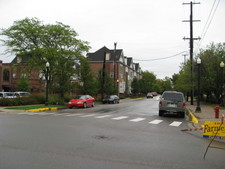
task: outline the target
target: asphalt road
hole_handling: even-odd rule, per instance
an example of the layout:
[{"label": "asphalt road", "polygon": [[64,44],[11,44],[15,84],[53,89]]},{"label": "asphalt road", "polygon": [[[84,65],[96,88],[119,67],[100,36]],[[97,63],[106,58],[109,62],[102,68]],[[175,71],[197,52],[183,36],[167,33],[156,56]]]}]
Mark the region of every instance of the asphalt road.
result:
[{"label": "asphalt road", "polygon": [[82,109],[80,108],[69,109],[53,112],[8,114],[4,113],[0,113],[0,169],[153,169],[157,168],[162,169],[215,169],[224,168],[225,160],[225,150],[221,148],[225,148],[224,143],[215,141],[212,145],[220,148],[210,148],[204,160],[203,155],[210,140],[202,138],[200,132],[181,132],[181,129],[190,128],[186,118],[184,119],[174,116],[158,117],[158,101],[155,99],[146,99],[116,104],[97,105],[93,108]]}]

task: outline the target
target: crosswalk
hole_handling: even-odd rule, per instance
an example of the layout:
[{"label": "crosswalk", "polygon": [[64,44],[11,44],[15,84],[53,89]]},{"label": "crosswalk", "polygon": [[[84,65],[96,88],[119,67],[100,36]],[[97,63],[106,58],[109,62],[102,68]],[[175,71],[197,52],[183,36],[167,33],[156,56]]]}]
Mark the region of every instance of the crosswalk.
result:
[{"label": "crosswalk", "polygon": [[[133,117],[121,115],[109,114],[105,114],[105,115],[93,113],[93,114],[75,113],[66,113],[48,112],[36,112],[32,113],[28,112],[24,112],[22,113],[18,113],[18,115],[25,115],[32,116],[36,115],[41,116],[57,116],[72,117],[89,118],[87,117],[98,119],[106,119],[106,118],[114,121],[125,120],[129,122],[137,123],[142,122],[147,122],[147,123],[152,125],[156,125],[160,124],[164,122],[164,120],[160,119],[152,119],[152,115],[150,120],[148,117]],[[168,126],[174,127],[178,127],[184,122],[178,121],[173,121],[168,123],[169,124]]]}]

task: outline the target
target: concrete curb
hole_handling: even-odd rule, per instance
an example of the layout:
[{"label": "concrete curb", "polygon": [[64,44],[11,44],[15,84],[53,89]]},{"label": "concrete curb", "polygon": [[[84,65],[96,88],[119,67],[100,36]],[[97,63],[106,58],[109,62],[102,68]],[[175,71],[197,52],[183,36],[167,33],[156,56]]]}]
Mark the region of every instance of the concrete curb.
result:
[{"label": "concrete curb", "polygon": [[47,111],[55,111],[59,109],[56,107],[47,107],[49,108],[45,108],[33,109],[27,110],[27,112],[34,112]]}]

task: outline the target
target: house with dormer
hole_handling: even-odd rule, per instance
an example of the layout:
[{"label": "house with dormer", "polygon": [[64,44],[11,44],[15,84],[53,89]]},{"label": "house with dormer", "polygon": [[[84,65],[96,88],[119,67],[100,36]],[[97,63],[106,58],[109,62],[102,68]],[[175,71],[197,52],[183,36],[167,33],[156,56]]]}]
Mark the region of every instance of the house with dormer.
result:
[{"label": "house with dormer", "polygon": [[[104,46],[100,49],[95,52],[86,54],[89,60],[91,71],[97,76],[100,69],[103,69],[103,65],[105,64],[105,73],[111,77],[112,78],[113,78],[115,83],[118,88],[118,94],[130,94],[131,92],[131,83],[133,79],[134,76],[137,76],[139,79],[141,76],[141,71],[140,73],[141,68],[136,68],[135,64],[133,62],[132,58],[124,56],[123,50],[121,49],[111,50]],[[136,65],[139,66],[139,65],[140,64]],[[135,71],[138,70],[138,72]]]}]

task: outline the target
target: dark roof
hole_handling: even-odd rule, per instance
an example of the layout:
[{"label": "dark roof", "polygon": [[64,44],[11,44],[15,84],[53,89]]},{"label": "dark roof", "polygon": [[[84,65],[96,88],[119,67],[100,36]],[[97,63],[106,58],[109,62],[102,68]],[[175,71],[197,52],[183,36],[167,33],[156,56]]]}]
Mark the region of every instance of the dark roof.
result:
[{"label": "dark roof", "polygon": [[138,71],[139,67],[139,63],[135,63],[135,71]]},{"label": "dark roof", "polygon": [[[29,56],[24,56],[19,58],[21,58],[20,61],[21,59],[20,63],[26,63],[27,61],[28,60],[32,57]],[[20,56],[16,56],[11,62],[11,64],[17,64],[18,63],[18,59],[16,59]]]},{"label": "dark roof", "polygon": [[93,53],[87,53],[87,58],[91,61],[103,61],[104,59],[104,53],[107,52],[105,53],[110,53],[110,58],[109,60],[113,61],[114,59],[114,57],[116,55],[116,60],[120,60],[119,59],[122,53],[122,49],[117,49],[116,52],[117,53],[114,55],[114,50],[111,50],[104,46],[105,47],[103,47],[95,52]]},{"label": "dark roof", "polygon": [[130,66],[131,65],[132,57],[127,57],[127,65]]}]

